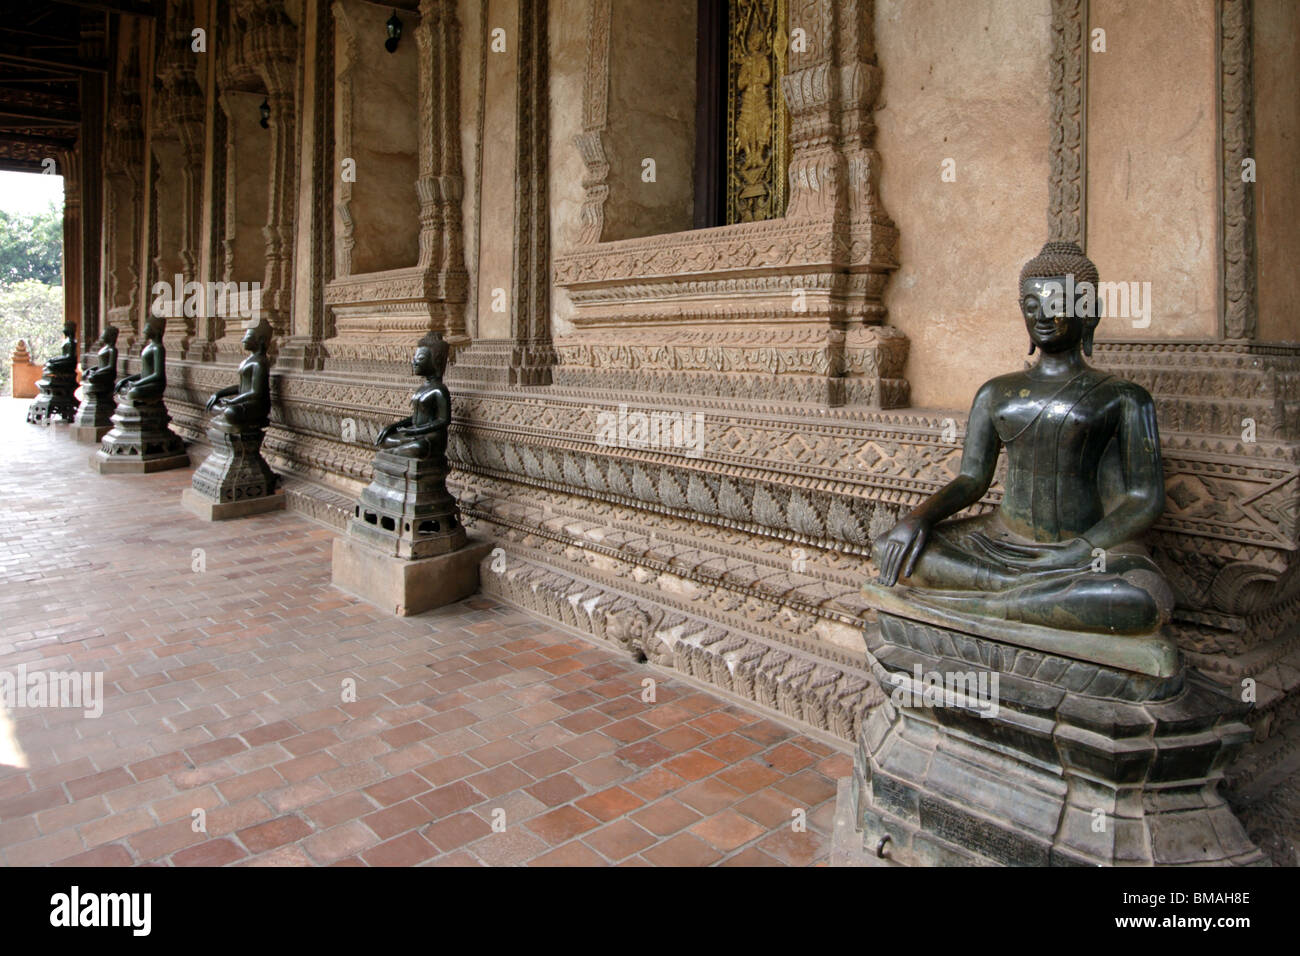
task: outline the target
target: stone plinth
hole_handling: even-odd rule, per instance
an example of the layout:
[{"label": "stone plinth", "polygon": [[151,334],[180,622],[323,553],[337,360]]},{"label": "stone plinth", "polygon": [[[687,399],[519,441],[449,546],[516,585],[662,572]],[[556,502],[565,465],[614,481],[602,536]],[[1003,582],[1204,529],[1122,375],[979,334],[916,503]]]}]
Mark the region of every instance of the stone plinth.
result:
[{"label": "stone plinth", "polygon": [[446,488],[446,458],[417,459],[382,450],[374,458],[374,477],[357,502],[346,535],[334,540],[332,578],[334,585],[396,615],[407,616],[438,607],[474,594],[479,585],[479,563],[491,547],[487,542],[469,540],[461,523],[456,503]]},{"label": "stone plinth", "polygon": [[112,427],[112,417],[116,409],[115,403],[111,391],[105,392],[94,391],[86,387],[83,391],[84,400],[77,411],[70,433],[74,440],[85,443],[99,443]]},{"label": "stone plinth", "polygon": [[467,536],[460,522],[456,502],[446,488],[446,460],[416,459],[381,450],[375,455],[373,480],[360,496],[348,527],[348,535],[383,553],[405,559],[420,559],[453,552],[466,544]]},{"label": "stone plinth", "polygon": [[458,550],[428,558],[407,559],[384,553],[350,536],[340,536],[334,540],[332,559],[332,581],[333,585],[398,616],[414,615],[460,600],[475,593],[479,587],[479,564],[492,548],[489,541],[470,540]]},{"label": "stone plinth", "polygon": [[889,699],[872,712],[860,735],[852,779],[841,780],[831,861],[839,865],[1254,865],[1265,861],[1216,790],[1224,768],[1252,736],[1241,718],[1248,707],[1205,678],[1180,666],[1171,675],[1145,674],[1070,657],[1062,652],[1022,647],[892,611],[879,611],[879,630],[866,636],[875,675]]},{"label": "stone plinth", "polygon": [[57,417],[70,424],[76,416],[79,403],[74,394],[78,384],[75,367],[67,370],[50,370],[47,363],[46,371],[37,383],[38,394],[28,409],[26,418],[29,423],[40,424],[49,424]]},{"label": "stone plinth", "polygon": [[234,425],[217,416],[206,431],[213,450],[194,473],[191,488],[182,492],[182,505],[205,520],[221,520],[277,510],[284,508],[284,495],[278,492],[279,479],[260,453],[265,429]]},{"label": "stone plinth", "polygon": [[91,458],[91,465],[102,474],[150,473],[190,465],[184,442],[169,429],[170,418],[162,398],[132,399],[125,394],[117,396],[116,409],[111,418],[112,427],[104,437],[100,449]]}]

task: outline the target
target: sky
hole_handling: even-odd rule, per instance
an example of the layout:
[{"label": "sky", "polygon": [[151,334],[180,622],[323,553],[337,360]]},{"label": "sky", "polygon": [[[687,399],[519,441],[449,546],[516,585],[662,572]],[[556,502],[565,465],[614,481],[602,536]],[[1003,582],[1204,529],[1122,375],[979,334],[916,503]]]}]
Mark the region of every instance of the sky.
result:
[{"label": "sky", "polygon": [[0,171],[0,210],[14,214],[28,215],[44,211],[52,200],[61,208],[63,200],[63,181],[61,176],[7,171]]}]

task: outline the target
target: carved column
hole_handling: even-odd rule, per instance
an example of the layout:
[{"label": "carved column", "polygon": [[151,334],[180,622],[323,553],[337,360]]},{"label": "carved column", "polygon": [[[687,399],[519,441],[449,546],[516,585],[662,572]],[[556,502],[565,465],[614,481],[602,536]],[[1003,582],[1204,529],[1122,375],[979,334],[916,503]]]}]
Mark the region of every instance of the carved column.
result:
[{"label": "carved column", "polygon": [[464,186],[459,130],[460,102],[459,92],[460,30],[453,3],[443,0],[421,0],[415,36],[418,49],[418,76],[421,125],[419,137],[419,171],[416,187],[420,205],[419,266],[425,276],[426,294],[431,300],[434,323],[452,346],[468,342],[465,323],[468,278],[465,262],[461,208]]},{"label": "carved column", "polygon": [[[85,75],[80,79],[82,120],[80,139],[77,152],[80,202],[80,236],[79,267],[76,272],[80,298],[80,320],[82,349],[88,351],[101,332],[101,297],[104,158],[105,83],[103,75]],[[95,41],[102,47],[102,36]]]},{"label": "carved column", "polygon": [[333,266],[333,180],[340,173],[334,159],[333,134],[334,89],[333,72],[335,44],[330,0],[315,0],[304,5],[303,23],[299,31],[299,59],[300,89],[312,93],[300,103],[298,129],[299,152],[298,159],[296,261],[310,266],[297,268],[291,334],[280,349],[276,365],[297,369],[320,369],[325,361],[321,344],[326,336],[326,311],[324,307],[324,285],[338,272]]},{"label": "carved column", "polygon": [[293,286],[294,190],[296,179],[296,106],[295,97],[296,31],[281,2],[250,3],[246,0],[241,5],[249,22],[244,37],[244,59],[263,81],[270,110],[270,172],[267,222],[263,232],[266,242],[266,263],[262,294],[263,315],[271,325],[277,340],[288,335]]},{"label": "carved column", "polygon": [[511,385],[541,386],[551,384],[555,356],[550,329],[549,222],[548,177],[549,115],[547,0],[522,0],[519,15],[519,51],[516,129],[517,147],[514,225],[515,229],[511,305],[511,353],[508,379]]},{"label": "carved column", "polygon": [[[63,257],[64,322],[74,322],[78,327],[79,343],[82,353],[88,351],[90,344],[87,338],[96,333],[84,327],[83,304],[83,253],[82,188],[84,175],[79,149],[69,149],[59,157],[58,166],[64,180]],[[93,289],[86,289],[87,293],[93,293]]]},{"label": "carved column", "polygon": [[1220,45],[1220,116],[1222,161],[1223,337],[1229,339],[1255,339],[1257,332],[1256,245],[1253,185],[1242,180],[1242,161],[1254,156],[1252,0],[1219,0]]},{"label": "carved column", "polygon": [[107,259],[106,268],[105,322],[120,328],[119,348],[125,355],[136,342],[138,294],[143,210],[144,155],[143,150],[143,112],[139,88],[138,44],[133,42],[120,72],[115,78],[109,110],[105,160],[107,197],[105,202]]},{"label": "carved column", "polygon": [[586,74],[584,80],[583,131],[574,139],[586,169],[583,180],[584,199],[580,214],[582,230],[578,242],[585,244],[600,243],[604,226],[604,205],[609,193],[608,177],[610,168],[603,137],[607,125],[608,104],[611,0],[592,0],[589,8]]}]

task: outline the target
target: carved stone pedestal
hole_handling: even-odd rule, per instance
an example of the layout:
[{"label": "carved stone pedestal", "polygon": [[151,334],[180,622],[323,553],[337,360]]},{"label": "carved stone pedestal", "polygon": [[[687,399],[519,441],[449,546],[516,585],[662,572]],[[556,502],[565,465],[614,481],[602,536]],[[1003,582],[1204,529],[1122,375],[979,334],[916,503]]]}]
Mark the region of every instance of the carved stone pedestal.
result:
[{"label": "carved stone pedestal", "polygon": [[89,444],[99,443],[112,426],[112,417],[115,411],[115,405],[112,394],[88,390],[83,390],[85,400],[80,405],[69,433],[76,441]]},{"label": "carved stone pedestal", "polygon": [[1224,768],[1251,736],[1241,717],[1248,708],[1199,675],[1179,666],[1173,674],[1146,674],[1079,659],[1058,651],[1026,648],[889,610],[879,612],[880,629],[866,637],[874,672],[890,699],[873,711],[860,735],[853,776],[840,783],[832,855],[836,865],[1147,865],[1190,864],[1257,865],[1265,861],[1216,790]]},{"label": "carved stone pedestal", "polygon": [[348,528],[350,536],[384,553],[405,559],[418,559],[449,553],[466,545],[467,537],[461,524],[455,500],[446,488],[447,462],[407,457],[382,450],[375,455],[373,480],[360,496]]},{"label": "carved stone pedestal", "polygon": [[190,465],[184,442],[169,429],[170,418],[161,397],[135,400],[123,394],[118,396],[111,429],[104,437],[100,449],[90,459],[92,467],[102,474],[150,473]]},{"label": "carved stone pedestal", "polygon": [[235,426],[218,416],[210,425],[207,431],[213,450],[194,473],[191,487],[182,492],[182,505],[205,520],[222,520],[283,509],[285,502],[284,495],[276,490],[280,480],[260,454],[265,429]]},{"label": "carved stone pedestal", "polygon": [[397,615],[413,615],[456,601],[475,593],[479,586],[479,563],[490,549],[490,543],[470,540],[461,524],[455,500],[446,489],[446,460],[418,459],[380,450],[374,460],[374,481],[362,492],[345,535],[334,541],[332,575],[334,585]]},{"label": "carved stone pedestal", "polygon": [[76,373],[74,369],[66,372],[47,370],[37,383],[38,394],[28,409],[26,419],[28,423],[48,425],[57,415],[66,423],[71,423],[76,415],[79,403],[74,394],[77,386]]}]

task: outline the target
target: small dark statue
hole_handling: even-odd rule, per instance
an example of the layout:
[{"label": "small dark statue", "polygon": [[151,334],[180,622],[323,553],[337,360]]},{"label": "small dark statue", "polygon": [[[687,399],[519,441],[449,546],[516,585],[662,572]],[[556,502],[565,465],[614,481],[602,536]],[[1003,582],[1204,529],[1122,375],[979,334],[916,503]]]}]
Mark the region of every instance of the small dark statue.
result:
[{"label": "small dark statue", "polygon": [[412,359],[412,373],[425,378],[425,384],[411,397],[412,415],[383,428],[377,437],[376,446],[393,454],[408,457],[434,460],[446,467],[447,430],[451,420],[451,406],[450,393],[442,380],[448,356],[448,346],[439,333],[432,333],[420,341]]},{"label": "small dark statue", "polygon": [[205,408],[215,413],[206,432],[213,450],[195,472],[192,481],[193,500],[188,491],[182,502],[205,518],[217,520],[283,508],[283,496],[275,494],[280,480],[260,453],[271,411],[270,364],[267,353],[272,333],[269,323],[263,318],[245,331],[241,344],[249,353],[238,368],[239,383],[222,388],[209,398]]},{"label": "small dark statue", "polygon": [[82,388],[84,399],[78,411],[74,424],[74,437],[81,441],[99,441],[111,426],[111,420],[115,407],[114,397],[118,368],[118,353],[117,344],[119,329],[114,326],[107,326],[100,337],[100,348],[97,354],[98,364],[85,370]]},{"label": "small dark statue", "polygon": [[113,390],[117,407],[112,417],[112,428],[104,435],[100,450],[91,463],[102,473],[144,473],[189,465],[184,442],[169,429],[170,418],[163,399],[167,384],[165,348],[163,344],[165,318],[151,315],[147,318],[144,332],[146,341],[140,355],[141,372],[117,380]]},{"label": "small dark statue", "polygon": [[[1020,306],[1030,339],[1030,353],[1042,353],[1034,367],[994,378],[979,389],[971,409],[959,476],[903,518],[876,546],[874,556],[882,586],[901,584],[907,601],[944,612],[949,618],[1019,622],[1063,630],[1150,635],[1166,620],[1173,598],[1158,568],[1136,542],[1164,510],[1164,483],[1154,403],[1142,387],[1093,368],[1086,363],[1099,317],[1095,296],[1098,270],[1073,242],[1048,242],[1020,273]],[[992,514],[956,521],[944,520],[979,501],[992,483],[999,453],[1004,447],[1009,460],[1003,501]],[[1092,296],[1085,286],[1074,303],[1064,302],[1065,291],[1091,282]]]},{"label": "small dark statue", "polygon": [[411,397],[412,415],[384,427],[377,435],[373,482],[361,494],[348,533],[370,546],[402,559],[419,559],[448,553],[464,546],[467,541],[455,501],[446,488],[448,430],[451,419],[451,397],[442,379],[450,348],[439,332],[431,332],[419,341],[412,360],[412,372],[425,380]]},{"label": "small dark statue", "polygon": [[74,420],[79,403],[75,396],[77,363],[77,323],[69,321],[64,323],[64,338],[60,355],[52,357],[45,363],[42,378],[37,382],[38,394],[28,409],[26,418],[29,423],[48,425],[55,416],[59,416],[67,424]]},{"label": "small dark statue", "polygon": [[243,348],[250,353],[241,363],[238,370],[239,383],[221,389],[212,395],[206,404],[207,411],[216,410],[219,416],[232,425],[263,428],[268,424],[271,405],[269,364],[267,353],[270,336],[270,326],[264,319],[247,330],[242,339]]},{"label": "small dark statue", "polygon": [[124,396],[132,402],[160,399],[166,390],[166,355],[163,340],[165,320],[152,317],[146,322],[145,333],[146,343],[140,354],[141,371],[137,374],[124,377],[118,380],[113,393],[120,398]]}]

